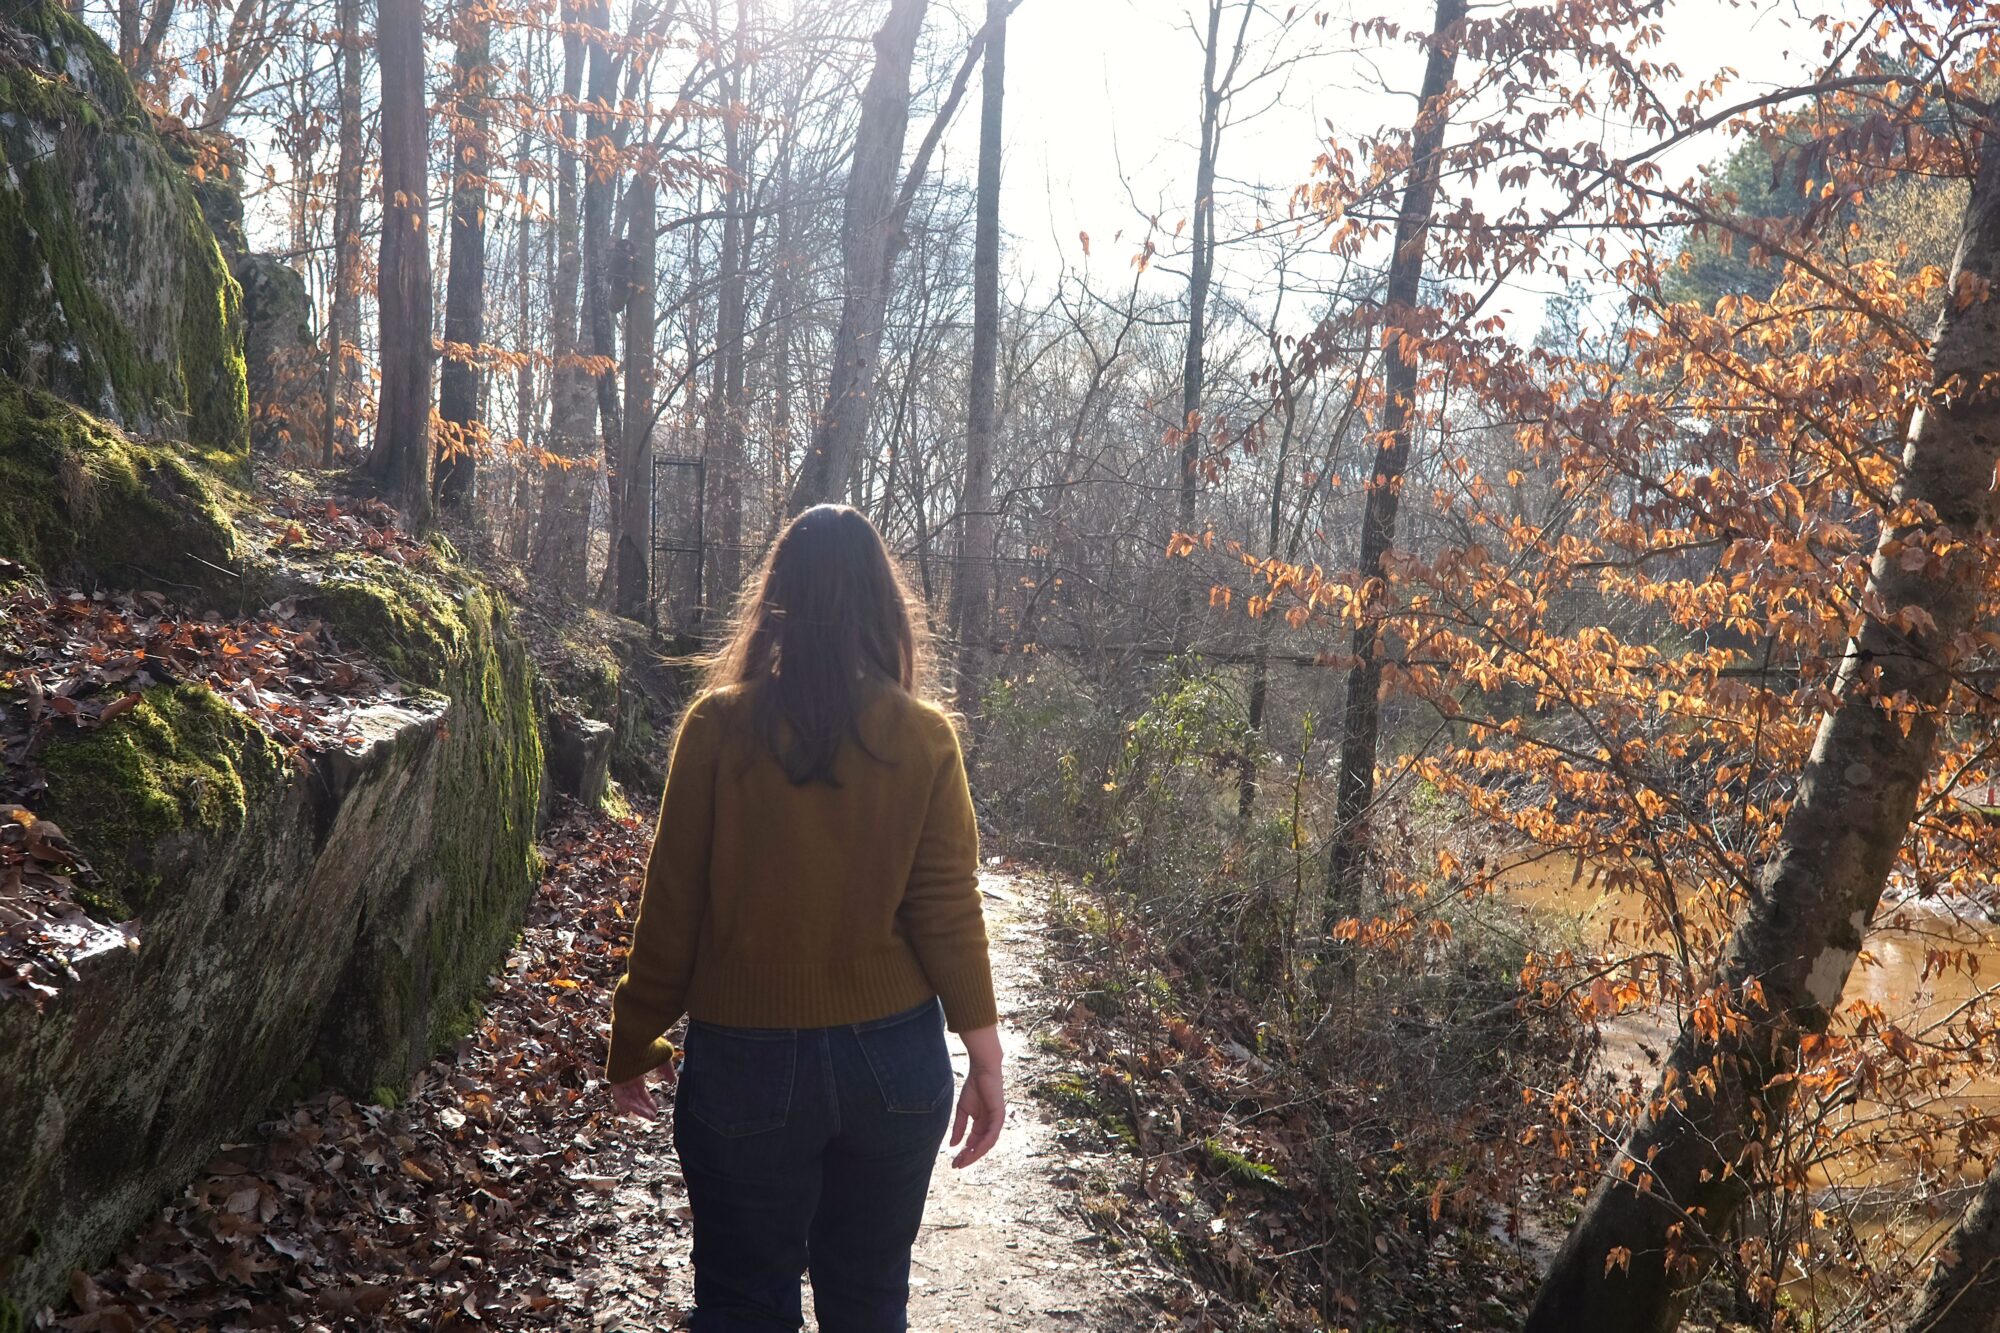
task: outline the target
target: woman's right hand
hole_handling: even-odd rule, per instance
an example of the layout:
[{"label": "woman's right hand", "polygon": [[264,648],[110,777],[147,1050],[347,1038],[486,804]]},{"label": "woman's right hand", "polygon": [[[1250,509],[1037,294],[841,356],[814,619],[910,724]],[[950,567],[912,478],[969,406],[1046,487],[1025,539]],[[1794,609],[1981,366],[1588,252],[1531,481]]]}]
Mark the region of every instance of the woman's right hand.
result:
[{"label": "woman's right hand", "polygon": [[970,1058],[970,1069],[955,1111],[951,1144],[960,1149],[951,1162],[954,1168],[966,1168],[982,1157],[996,1144],[1005,1123],[1005,1099],[1001,1048],[996,1027],[989,1027],[961,1034]]},{"label": "woman's right hand", "polygon": [[656,1121],[659,1117],[659,1108],[648,1085],[649,1079],[656,1078],[670,1085],[676,1081],[677,1071],[671,1060],[657,1070],[620,1082],[609,1084],[609,1090],[614,1106],[620,1113],[645,1121]]}]

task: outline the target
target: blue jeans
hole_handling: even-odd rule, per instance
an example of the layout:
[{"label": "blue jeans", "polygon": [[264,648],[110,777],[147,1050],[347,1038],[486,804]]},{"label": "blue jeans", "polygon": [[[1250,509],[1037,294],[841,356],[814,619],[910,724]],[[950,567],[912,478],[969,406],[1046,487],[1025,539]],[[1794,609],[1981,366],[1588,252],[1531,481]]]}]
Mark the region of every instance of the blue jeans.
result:
[{"label": "blue jeans", "polygon": [[954,1080],[938,1002],[930,1001],[915,1009],[869,1023],[817,1029],[749,1029],[690,1022],[676,1100],[674,1136],[692,1208],[695,1293],[694,1333],[794,1333],[803,1326],[801,1275],[810,1272],[820,1333],[905,1333],[911,1256],[935,1159],[948,1126]]}]

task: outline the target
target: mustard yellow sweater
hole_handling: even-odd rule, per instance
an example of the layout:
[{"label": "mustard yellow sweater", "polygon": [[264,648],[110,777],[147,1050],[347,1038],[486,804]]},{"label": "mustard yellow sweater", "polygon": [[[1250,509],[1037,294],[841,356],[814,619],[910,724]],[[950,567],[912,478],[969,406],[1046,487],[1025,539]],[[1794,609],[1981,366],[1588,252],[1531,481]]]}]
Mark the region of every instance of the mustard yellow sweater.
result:
[{"label": "mustard yellow sweater", "polygon": [[612,1082],[633,1078],[663,1063],[673,1051],[662,1035],[683,1015],[730,1026],[801,1028],[869,1021],[940,997],[951,1029],[966,1032],[997,1022],[978,884],[978,835],[956,733],[944,714],[898,689],[885,686],[870,700],[857,722],[866,750],[849,739],[834,760],[837,784],[792,785],[749,721],[750,690],[748,685],[709,692],[691,705],[676,740],[626,973],[615,989],[607,1073]]}]

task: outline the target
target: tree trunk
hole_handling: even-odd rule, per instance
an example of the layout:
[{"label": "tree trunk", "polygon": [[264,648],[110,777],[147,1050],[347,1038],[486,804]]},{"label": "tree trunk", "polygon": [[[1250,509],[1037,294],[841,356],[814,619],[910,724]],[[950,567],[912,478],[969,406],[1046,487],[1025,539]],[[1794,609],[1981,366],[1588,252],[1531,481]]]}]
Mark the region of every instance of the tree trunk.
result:
[{"label": "tree trunk", "polygon": [[591,0],[585,13],[589,33],[589,89],[583,206],[584,344],[598,363],[594,384],[607,475],[609,534],[607,566],[599,594],[600,605],[615,598],[625,509],[622,489],[626,480],[618,466],[626,445],[618,399],[618,380],[610,267],[618,156],[621,145],[615,112],[618,66],[606,40],[609,20],[608,0]]},{"label": "tree trunk", "polygon": [[141,22],[142,14],[140,0],[117,0],[116,9],[118,20],[118,54],[121,62],[129,73],[135,71],[143,39]]},{"label": "tree trunk", "polygon": [[444,354],[439,387],[439,414],[444,426],[440,433],[438,491],[440,503],[447,508],[463,508],[472,495],[483,428],[479,420],[480,369],[477,352],[484,340],[486,187],[489,165],[487,78],[491,17],[486,0],[457,0],[449,267],[445,308]]},{"label": "tree trunk", "polygon": [[744,268],[746,206],[751,197],[742,140],[744,116],[742,77],[748,0],[738,0],[734,46],[725,80],[725,104],[722,127],[726,173],[718,295],[715,356],[712,372],[707,449],[718,541],[709,603],[727,612],[741,581],[742,497],[745,468],[745,336],[747,289]]},{"label": "tree trunk", "polygon": [[[540,405],[536,393],[535,363],[525,354],[534,343],[530,319],[529,294],[532,290],[533,229],[530,219],[530,204],[534,189],[529,167],[532,147],[527,125],[519,130],[517,151],[519,212],[515,224],[515,349],[520,358],[515,371],[515,428],[522,445],[527,446],[542,438]],[[511,558],[524,564],[528,557],[533,509],[533,468],[524,450],[518,463],[507,548]]]},{"label": "tree trunk", "polygon": [[1412,439],[1418,361],[1392,333],[1413,318],[1419,301],[1427,241],[1439,180],[1439,156],[1449,117],[1445,97],[1453,77],[1458,46],[1451,32],[1465,15],[1465,0],[1437,0],[1429,53],[1413,134],[1410,173],[1399,211],[1382,313],[1387,348],[1380,444],[1368,488],[1361,530],[1356,589],[1364,607],[1353,634],[1337,778],[1335,834],[1329,857],[1328,890],[1330,901],[1347,907],[1360,902],[1368,849],[1367,815],[1374,802],[1382,667],[1373,603],[1386,597],[1385,560],[1393,548],[1402,481]]},{"label": "tree trunk", "polygon": [[328,323],[322,466],[332,468],[342,452],[351,454],[355,446],[354,411],[360,293],[359,232],[362,179],[360,0],[338,0],[339,46],[338,150],[333,217],[334,270]]},{"label": "tree trunk", "polygon": [[929,0],[891,0],[888,17],[873,39],[877,60],[865,90],[845,201],[842,240],[844,294],[828,394],[805,459],[794,482],[788,506],[794,512],[838,498],[847,488],[869,419],[889,290],[890,268],[895,245],[898,177],[907,127],[911,68]]},{"label": "tree trunk", "polygon": [[1906,1326],[1906,1333],[2000,1333],[2000,1171],[1990,1175],[1939,1252],[1936,1264],[1918,1299],[1915,1313]]},{"label": "tree trunk", "polygon": [[[551,433],[554,453],[578,462],[589,453],[595,413],[594,383],[578,364],[580,338],[578,316],[582,267],[578,189],[577,112],[584,82],[585,46],[576,26],[580,16],[574,7],[564,6],[564,89],[556,179],[555,256],[551,297]],[[550,466],[544,475],[533,564],[538,579],[572,601],[581,599],[586,588],[589,534],[588,474],[575,467]]]},{"label": "tree trunk", "polygon": [[[1276,619],[1273,609],[1267,606],[1257,622],[1255,654],[1247,710],[1247,734],[1239,769],[1238,817],[1246,822],[1253,814],[1259,787],[1258,753],[1262,746],[1262,734],[1268,699],[1270,651]],[[1274,326],[1270,340],[1282,400],[1283,424],[1274,462],[1271,492],[1267,513],[1266,550],[1274,558],[1279,552],[1285,508],[1285,482],[1292,444],[1297,432],[1298,401],[1293,370]],[[1296,557],[1296,540],[1284,553],[1288,562]]]},{"label": "tree trunk", "polygon": [[992,507],[993,462],[998,433],[997,402],[1000,303],[1000,196],[1004,85],[1006,0],[987,0],[988,37],[984,53],[973,269],[974,299],[965,480],[962,494],[959,563],[953,586],[952,628],[959,645],[957,705],[969,717],[977,713],[989,629],[994,531]]},{"label": "tree trunk", "polygon": [[[1180,531],[1192,534],[1195,523],[1201,441],[1201,405],[1205,376],[1206,305],[1212,280],[1214,256],[1214,190],[1224,89],[1218,85],[1219,35],[1224,0],[1209,0],[1204,56],[1203,93],[1192,226],[1189,285],[1189,320],[1182,367],[1177,527]],[[1174,646],[1184,650],[1191,636],[1194,572],[1191,565],[1182,570],[1176,592]],[[1251,8],[1246,4],[1244,15],[1246,25]]]},{"label": "tree trunk", "polygon": [[413,527],[429,520],[431,487],[430,400],[432,357],[432,304],[427,202],[424,32],[421,0],[379,0],[377,48],[381,80],[380,138],[383,213],[378,298],[381,371],[376,436],[367,471]]},{"label": "tree trunk", "polygon": [[[1561,1247],[1529,1316],[1528,1333],[1603,1327],[1658,1333],[1673,1329],[1750,1189],[1751,1161],[1782,1125],[1803,1036],[1823,1032],[1854,965],[1931,763],[1956,651],[1996,570],[1989,545],[2000,511],[1993,479],[2000,456],[2000,398],[1989,385],[2000,370],[2000,304],[1991,293],[2000,276],[2000,133],[1986,127],[1950,289],[1971,297],[1947,305],[1933,343],[1933,396],[1910,430],[1896,488],[1859,605],[1871,609],[1842,661],[1775,854],[1727,948],[1706,1004],[1713,1019],[1685,1023],[1651,1104]],[[1957,1291],[1988,1299],[1995,1210],[1984,1198],[1960,1231],[1968,1250],[1932,1278],[1940,1307]],[[1917,627],[1905,630],[1883,623],[1880,614]],[[1992,1327],[1955,1321],[1940,1328]]]},{"label": "tree trunk", "polygon": [[625,343],[624,447],[615,472],[621,482],[618,492],[615,610],[625,618],[647,619],[650,596],[650,515],[656,336],[657,183],[650,171],[642,171],[632,182],[630,200],[630,280],[624,301]]}]

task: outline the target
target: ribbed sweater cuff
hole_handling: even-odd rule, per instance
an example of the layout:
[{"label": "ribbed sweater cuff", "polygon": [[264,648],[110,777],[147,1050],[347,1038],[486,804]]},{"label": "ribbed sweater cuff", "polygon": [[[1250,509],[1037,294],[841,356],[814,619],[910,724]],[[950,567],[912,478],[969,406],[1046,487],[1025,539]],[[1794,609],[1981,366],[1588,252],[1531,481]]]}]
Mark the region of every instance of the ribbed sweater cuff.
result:
[{"label": "ribbed sweater cuff", "polygon": [[990,967],[983,956],[978,961],[932,972],[927,969],[927,976],[942,1001],[948,1027],[954,1032],[962,1033],[996,1025],[998,1016]]},{"label": "ribbed sweater cuff", "polygon": [[663,1036],[654,1038],[648,1042],[640,1042],[628,1037],[621,1040],[614,1024],[606,1066],[606,1080],[613,1083],[624,1082],[647,1074],[672,1059],[676,1048]]}]

